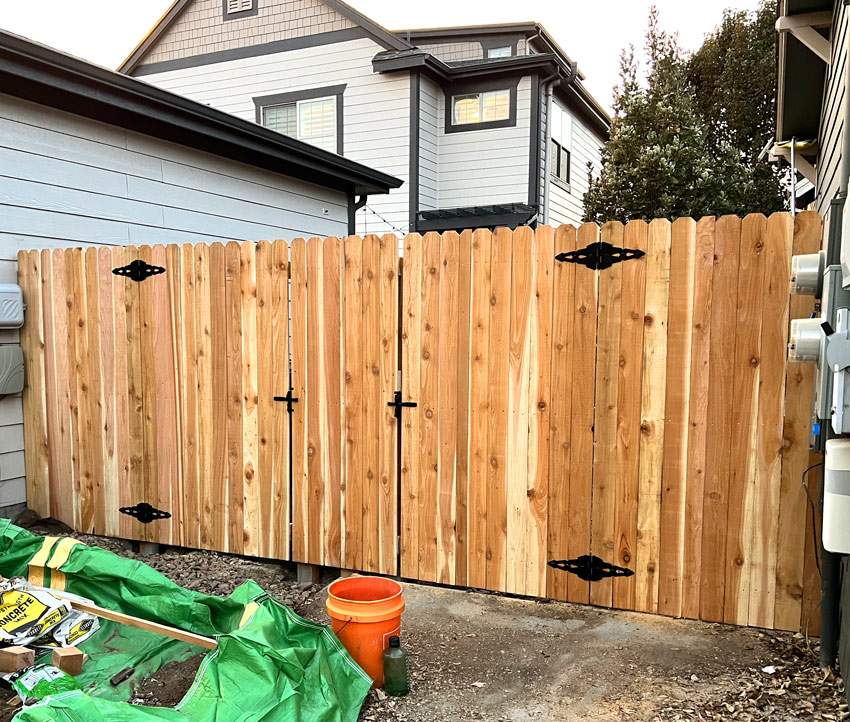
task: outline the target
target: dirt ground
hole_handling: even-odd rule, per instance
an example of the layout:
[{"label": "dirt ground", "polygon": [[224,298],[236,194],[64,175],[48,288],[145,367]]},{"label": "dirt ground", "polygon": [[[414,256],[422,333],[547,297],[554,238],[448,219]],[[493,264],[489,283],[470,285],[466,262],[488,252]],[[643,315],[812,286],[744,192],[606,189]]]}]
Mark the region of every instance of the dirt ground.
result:
[{"label": "dirt ground", "polygon": [[[403,642],[411,657],[411,694],[404,698],[389,698],[380,691],[371,691],[359,718],[364,722],[432,722],[477,720],[523,722],[535,720],[608,722],[621,721],[670,722],[676,720],[850,720],[840,678],[817,667],[817,641],[793,635],[598,609],[571,604],[512,598],[493,594],[420,585],[406,585]],[[303,616],[327,624],[324,588],[295,582],[293,565],[269,563],[216,553],[170,549],[161,554],[140,557],[129,542],[73,534],[87,543],[104,547],[124,556],[139,558],[183,586],[210,594],[227,594],[249,577]],[[167,666],[134,688],[132,703],[173,707],[188,689],[202,658],[198,657]],[[0,688],[0,722],[8,722],[17,710],[6,706],[10,693]],[[36,533],[61,533],[58,527],[39,524],[31,529]]]}]

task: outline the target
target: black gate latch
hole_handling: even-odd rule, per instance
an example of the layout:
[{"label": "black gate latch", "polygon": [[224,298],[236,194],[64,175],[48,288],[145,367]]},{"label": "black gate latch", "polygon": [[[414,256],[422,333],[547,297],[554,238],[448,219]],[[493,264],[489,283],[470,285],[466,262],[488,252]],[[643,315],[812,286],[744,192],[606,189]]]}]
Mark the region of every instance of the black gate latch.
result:
[{"label": "black gate latch", "polygon": [[548,566],[574,574],[584,581],[596,582],[609,577],[625,577],[634,575],[634,571],[629,569],[610,564],[598,557],[591,555],[583,555],[575,559],[567,560],[553,560],[548,562]]},{"label": "black gate latch", "polygon": [[402,391],[394,391],[394,400],[387,403],[387,407],[394,407],[394,414],[400,423],[401,421],[401,416],[402,408],[416,408],[418,403],[410,401],[406,402],[402,400]]},{"label": "black gate latch", "polygon": [[147,524],[157,520],[166,519],[171,518],[171,514],[155,508],[147,502],[142,502],[132,507],[123,507],[118,510],[122,513],[137,519],[140,523]]},{"label": "black gate latch", "polygon": [[285,402],[287,403],[287,413],[292,414],[294,409],[292,404],[299,401],[299,398],[293,396],[293,389],[290,385],[290,388],[286,396],[277,396],[273,397],[274,401]]},{"label": "black gate latch", "polygon": [[114,275],[124,276],[139,283],[149,277],[165,273],[165,268],[148,264],[140,259],[136,259],[126,266],[116,268],[112,271]]},{"label": "black gate latch", "polygon": [[607,269],[617,263],[645,256],[645,251],[634,249],[616,247],[606,242],[602,241],[593,243],[584,248],[573,251],[556,254],[555,259],[560,262],[580,264],[594,270]]}]

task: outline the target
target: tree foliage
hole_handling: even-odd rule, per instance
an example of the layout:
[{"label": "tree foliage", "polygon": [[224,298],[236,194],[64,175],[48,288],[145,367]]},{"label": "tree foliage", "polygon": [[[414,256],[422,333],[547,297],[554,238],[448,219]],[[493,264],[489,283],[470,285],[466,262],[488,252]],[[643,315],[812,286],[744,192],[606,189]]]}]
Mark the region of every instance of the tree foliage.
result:
[{"label": "tree foliage", "polygon": [[585,219],[599,222],[650,218],[771,212],[783,206],[778,181],[771,167],[756,158],[769,136],[763,129],[772,127],[775,87],[756,75],[765,71],[769,57],[772,77],[773,49],[762,36],[763,7],[756,16],[727,11],[722,24],[690,59],[686,57],[674,36],[660,29],[657,10],[651,9],[646,41],[648,64],[645,84],[640,83],[633,48],[622,53],[619,85],[615,88],[614,115],[609,141],[603,146],[601,173],[591,180],[585,199]]}]

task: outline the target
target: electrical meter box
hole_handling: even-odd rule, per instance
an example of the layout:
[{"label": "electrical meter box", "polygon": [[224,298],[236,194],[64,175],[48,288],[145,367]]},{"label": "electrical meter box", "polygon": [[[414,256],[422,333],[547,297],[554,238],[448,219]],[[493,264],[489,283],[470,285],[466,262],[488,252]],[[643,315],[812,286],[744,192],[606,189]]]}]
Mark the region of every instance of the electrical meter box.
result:
[{"label": "electrical meter box", "polygon": [[23,327],[24,322],[24,307],[22,290],[17,284],[0,284],[0,329],[11,329]]}]

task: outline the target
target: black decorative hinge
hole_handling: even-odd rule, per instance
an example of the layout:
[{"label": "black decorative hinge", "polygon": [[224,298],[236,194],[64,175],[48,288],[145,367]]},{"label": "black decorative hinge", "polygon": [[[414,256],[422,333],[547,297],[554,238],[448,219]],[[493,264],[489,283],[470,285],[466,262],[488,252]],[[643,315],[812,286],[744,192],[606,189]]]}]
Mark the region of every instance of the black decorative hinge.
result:
[{"label": "black decorative hinge", "polygon": [[136,519],[141,523],[146,524],[159,520],[171,518],[171,514],[155,508],[146,502],[142,502],[132,507],[123,507],[119,509],[120,512]]},{"label": "black decorative hinge", "polygon": [[394,391],[394,400],[387,403],[387,407],[394,407],[394,414],[400,423],[401,421],[402,408],[416,408],[418,403],[410,401],[406,402],[402,400],[402,391]]},{"label": "black decorative hinge", "polygon": [[556,254],[555,259],[560,262],[580,264],[594,270],[607,269],[617,263],[642,257],[646,254],[642,250],[616,247],[606,242],[593,242],[584,248],[573,251]]},{"label": "black decorative hinge", "polygon": [[125,266],[113,269],[113,274],[126,277],[136,282],[140,282],[151,276],[158,275],[164,273],[166,269],[162,267],[151,265],[139,259],[137,259]]},{"label": "black decorative hinge", "polygon": [[291,386],[286,396],[275,396],[273,401],[286,402],[287,404],[287,412],[292,415],[294,408],[293,403],[299,401],[298,397],[294,397],[292,394],[294,389]]},{"label": "black decorative hinge", "polygon": [[608,577],[625,577],[633,575],[635,571],[610,564],[598,557],[591,555],[584,555],[575,559],[567,560],[554,560],[547,562],[550,567],[571,573],[586,581],[595,582]]}]

